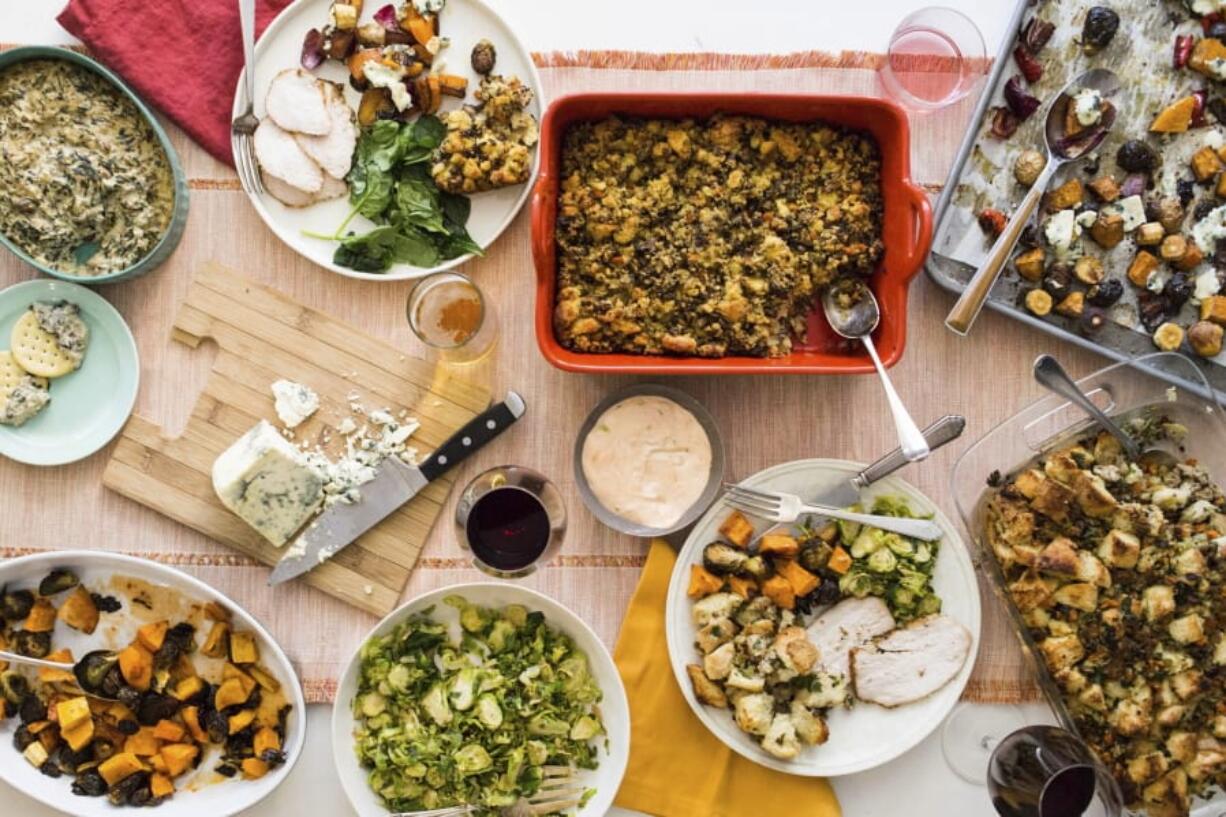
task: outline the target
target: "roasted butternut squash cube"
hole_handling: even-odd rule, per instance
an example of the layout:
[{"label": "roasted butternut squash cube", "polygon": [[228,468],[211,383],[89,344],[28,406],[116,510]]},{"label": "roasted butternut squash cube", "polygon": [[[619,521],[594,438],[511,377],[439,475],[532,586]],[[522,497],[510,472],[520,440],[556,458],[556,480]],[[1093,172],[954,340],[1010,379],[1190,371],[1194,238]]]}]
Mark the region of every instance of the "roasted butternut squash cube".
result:
[{"label": "roasted butternut squash cube", "polygon": [[166,764],[160,753],[148,759],[149,764],[153,771],[165,775],[169,772],[168,771]]},{"label": "roasted butternut squash cube", "polygon": [[249,696],[244,690],[242,683],[236,678],[232,678],[223,681],[218,687],[215,694],[214,705],[217,710],[222,711],[230,707],[245,703]]},{"label": "roasted butternut squash cube", "polygon": [[229,652],[228,641],[230,627],[225,621],[217,621],[213,625],[204,643],[200,649],[201,653],[212,658],[225,658]]},{"label": "roasted butternut squash cube", "polygon": [[75,752],[80,752],[94,739],[95,729],[93,718],[88,718],[70,729],[61,728],[61,736],[71,749]]},{"label": "roasted butternut squash cube", "polygon": [[268,727],[262,727],[255,734],[253,738],[253,752],[256,757],[262,757],[266,751],[279,751],[281,748],[281,741],[280,736],[275,729]]},{"label": "roasted butternut squash cube", "polygon": [[1199,181],[1203,182],[1213,177],[1223,169],[1223,163],[1211,147],[1206,146],[1195,152],[1191,157],[1189,161],[1194,177]]},{"label": "roasted butternut squash cube", "polygon": [[215,601],[210,601],[204,605],[203,612],[206,617],[213,621],[229,622],[231,618],[231,614],[229,610],[219,603]]},{"label": "roasted butternut squash cube", "polygon": [[52,603],[47,598],[39,598],[32,606],[23,625],[25,630],[32,632],[49,632],[54,629],[57,613]]},{"label": "roasted butternut squash cube", "polygon": [[1135,286],[1142,288],[1146,286],[1150,276],[1160,265],[1159,259],[1147,251],[1141,249],[1133,259],[1127,271],[1127,276],[1130,282]]},{"label": "roasted butternut squash cube", "polygon": [[719,591],[722,587],[724,582],[722,578],[705,569],[702,564],[695,564],[690,567],[691,572],[689,584],[687,590],[687,595],[692,598],[701,598]]},{"label": "roasted butternut squash cube", "polygon": [[1226,46],[1218,39],[1211,37],[1204,37],[1196,42],[1188,58],[1187,64],[1190,69],[1209,77],[1217,79],[1212,70],[1212,65],[1215,60],[1226,59]]},{"label": "roasted butternut squash cube", "polygon": [[47,655],[45,660],[70,665],[64,669],[55,669],[44,667],[40,667],[37,672],[38,681],[45,683],[57,683],[76,684],[76,678],[71,669],[74,659],[72,652],[66,648],[60,648]]},{"label": "roasted butternut squash cube", "polygon": [[845,574],[850,568],[852,563],[852,559],[849,553],[841,546],[836,546],[833,551],[826,566],[832,571],[841,575]]},{"label": "roasted butternut squash cube", "polygon": [[1113,213],[1100,214],[1089,230],[1091,237],[1101,246],[1107,249],[1115,247],[1122,241],[1125,234],[1123,216],[1119,213]]},{"label": "roasted butternut squash cube", "polygon": [[83,586],[78,585],[66,598],[60,607],[57,614],[59,619],[72,628],[87,634],[92,634],[96,628],[100,618],[99,611],[90,594]]},{"label": "roasted butternut squash cube", "polygon": [[124,744],[124,751],[140,757],[149,757],[159,753],[162,744],[155,735],[153,727],[141,726],[137,732],[127,737]]},{"label": "roasted butternut squash cube", "polygon": [[92,718],[88,699],[83,695],[58,702],[55,707],[58,722],[61,730],[69,730]]},{"label": "roasted butternut squash cube", "polygon": [[763,594],[782,609],[792,610],[795,606],[796,596],[791,584],[784,576],[777,574],[762,582],[761,587]]},{"label": "roasted butternut squash cube", "polygon": [[229,643],[230,661],[235,664],[253,664],[259,661],[259,652],[254,633],[247,631],[235,631],[230,634]]},{"label": "roasted butternut squash cube", "polygon": [[154,773],[150,779],[150,792],[154,798],[159,799],[167,798],[173,795],[175,791],[174,784],[172,780],[164,774],[160,773]]},{"label": "roasted butternut squash cube", "polygon": [[1200,319],[1221,325],[1226,326],[1226,296],[1222,295],[1215,295],[1202,300],[1200,310]]},{"label": "roasted butternut squash cube", "polygon": [[101,763],[98,767],[98,772],[109,786],[113,786],[131,775],[143,770],[144,766],[138,757],[128,752],[122,752],[114,755]]},{"label": "roasted butternut squash cube", "polygon": [[1118,199],[1119,195],[1119,186],[1113,178],[1109,176],[1103,176],[1089,183],[1088,187],[1101,201],[1109,203]]},{"label": "roasted butternut squash cube", "polygon": [[185,743],[163,745],[160,754],[167,767],[167,772],[172,778],[180,775],[189,770],[199,753],[199,749],[196,745]]},{"label": "roasted butternut squash cube", "polygon": [[137,632],[137,641],[147,650],[152,653],[156,653],[162,646],[169,628],[169,621],[163,620],[146,624],[140,627]]},{"label": "roasted butternut squash cube", "polygon": [[207,743],[209,740],[207,733],[202,727],[199,718],[199,707],[191,706],[180,709],[180,715],[187,729],[193,740],[200,743]]},{"label": "roasted butternut squash cube", "polygon": [[1189,129],[1197,104],[1196,98],[1192,96],[1186,96],[1170,104],[1157,115],[1150,125],[1150,131],[1158,133],[1180,133],[1185,132]]},{"label": "roasted butternut squash cube", "polygon": [[153,730],[153,735],[160,740],[169,743],[175,743],[182,742],[185,738],[188,732],[183,725],[169,720],[163,719],[156,724]]},{"label": "roasted butternut squash cube", "polygon": [[269,772],[269,765],[264,761],[255,757],[243,759],[240,765],[244,778],[252,780],[261,778]]},{"label": "roasted butternut squash cube", "polygon": [[1178,260],[1171,262],[1173,267],[1182,271],[1190,271],[1200,264],[1204,259],[1204,254],[1198,245],[1193,242],[1188,242],[1185,253]]},{"label": "roasted butternut squash cube", "polygon": [[1084,189],[1080,179],[1072,178],[1048,194],[1046,207],[1049,212],[1057,212],[1061,210],[1076,208],[1084,201]]},{"label": "roasted butternut squash cube", "polygon": [[739,511],[733,511],[719,527],[719,533],[733,544],[739,547],[745,547],[753,536],[754,530],[753,526],[745,516]]},{"label": "roasted butternut squash cube", "polygon": [[253,709],[245,709],[232,716],[228,720],[228,734],[233,735],[242,731],[248,727],[254,722],[257,712]]},{"label": "roasted butternut squash cube", "polygon": [[775,556],[785,559],[794,559],[799,553],[799,543],[795,537],[785,534],[766,534],[761,537],[758,544],[759,554]]},{"label": "roasted butternut squash cube", "polygon": [[197,676],[192,676],[179,681],[174,687],[171,694],[178,700],[183,701],[190,699],[201,692],[204,688],[204,681]]},{"label": "roasted butternut squash cube", "polygon": [[242,669],[232,664],[227,663],[223,668],[222,673],[222,680],[237,679],[242,686],[245,695],[249,697],[257,686],[257,684],[253,677],[248,674]]},{"label": "roasted butternut squash cube", "polygon": [[118,662],[122,676],[128,684],[140,691],[145,691],[149,689],[153,676],[153,655],[139,644],[132,644],[118,652]]},{"label": "roasted butternut squash cube", "polygon": [[247,668],[248,673],[254,678],[260,687],[266,691],[275,693],[280,690],[281,684],[273,675],[261,666],[257,665],[252,665]]}]

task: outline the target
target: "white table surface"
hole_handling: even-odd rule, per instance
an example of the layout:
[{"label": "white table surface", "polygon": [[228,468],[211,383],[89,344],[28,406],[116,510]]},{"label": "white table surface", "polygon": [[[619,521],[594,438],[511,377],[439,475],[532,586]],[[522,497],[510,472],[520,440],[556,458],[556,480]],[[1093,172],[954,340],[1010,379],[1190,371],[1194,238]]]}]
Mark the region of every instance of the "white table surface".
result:
[{"label": "white table surface", "polygon": [[[774,0],[749,4],[736,0],[620,0],[613,2],[562,0],[487,0],[510,19],[529,48],[535,51],[606,49],[654,51],[708,51],[738,53],[781,53],[814,49],[883,51],[893,25],[911,10],[936,3],[922,0],[876,0],[868,4],[838,0]],[[874,817],[904,813],[911,817],[968,817],[993,813],[984,788],[964,782],[950,771],[941,753],[939,733],[892,763],[871,772],[835,779],[833,783],[847,817]],[[314,704],[308,711],[308,738],[304,754],[286,783],[268,800],[246,813],[254,817],[342,817],[353,813],[342,793],[334,771],[328,734],[330,707]],[[54,20],[62,5],[54,0],[0,1],[0,41],[28,44],[55,44],[76,42]],[[940,0],[939,4],[957,8],[970,16],[982,30],[990,55],[998,48],[1013,0]],[[55,813],[0,782],[0,814],[18,817],[50,817]],[[1030,705],[1026,711],[1035,720],[1048,718],[1045,708]],[[609,817],[631,817],[637,813],[614,808]]]}]

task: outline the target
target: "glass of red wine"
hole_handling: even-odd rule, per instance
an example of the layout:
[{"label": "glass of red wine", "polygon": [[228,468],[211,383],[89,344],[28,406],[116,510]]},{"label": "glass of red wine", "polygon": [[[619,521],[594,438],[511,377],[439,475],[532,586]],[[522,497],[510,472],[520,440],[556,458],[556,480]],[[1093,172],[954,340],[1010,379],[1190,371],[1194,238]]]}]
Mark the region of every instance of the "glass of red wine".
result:
[{"label": "glass of red wine", "polygon": [[1032,725],[1012,732],[995,747],[988,765],[987,782],[993,806],[1001,817],[1117,817],[1122,813],[1122,795],[1116,783],[1086,744],[1071,732],[1052,725]]},{"label": "glass of red wine", "polygon": [[461,493],[456,512],[459,540],[472,554],[474,566],[486,573],[501,578],[519,578],[529,575],[552,558],[561,547],[566,527],[566,511],[561,495],[552,483],[540,473],[520,466],[507,465],[493,468],[475,477]]}]

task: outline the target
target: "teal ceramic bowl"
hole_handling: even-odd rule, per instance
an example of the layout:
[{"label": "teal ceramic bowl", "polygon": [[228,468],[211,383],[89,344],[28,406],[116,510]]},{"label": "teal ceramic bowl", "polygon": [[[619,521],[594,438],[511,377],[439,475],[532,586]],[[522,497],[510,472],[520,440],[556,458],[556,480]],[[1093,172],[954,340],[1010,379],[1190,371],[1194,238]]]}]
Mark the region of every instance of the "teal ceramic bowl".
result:
[{"label": "teal ceramic bowl", "polygon": [[178,245],[186,225],[189,200],[187,181],[182,165],[167,135],[152,112],[132,90],[116,75],[98,62],[82,54],[65,48],[42,46],[26,46],[0,52],[0,71],[18,62],[33,59],[62,59],[87,69],[101,76],[130,99],[151,127],[168,159],[172,171],[174,202],[171,218],[161,239],[147,255],[131,267],[112,273],[96,276],[82,276],[64,272],[37,262],[1,233],[0,242],[18,257],[44,274],[62,280],[91,286],[122,281],[138,277],[152,271],[165,261]]},{"label": "teal ceramic bowl", "polygon": [[109,302],[93,291],[72,283],[37,279],[16,284],[0,292],[0,349],[8,349],[13,326],[33,302],[65,300],[76,304],[89,330],[89,343],[83,363],[77,371],[50,382],[51,402],[40,413],[19,427],[0,425],[0,455],[29,465],[47,466],[62,465],[86,458],[104,447],[122,429],[133,409],[139,388],[140,366],[138,351],[132,335],[122,316]]}]

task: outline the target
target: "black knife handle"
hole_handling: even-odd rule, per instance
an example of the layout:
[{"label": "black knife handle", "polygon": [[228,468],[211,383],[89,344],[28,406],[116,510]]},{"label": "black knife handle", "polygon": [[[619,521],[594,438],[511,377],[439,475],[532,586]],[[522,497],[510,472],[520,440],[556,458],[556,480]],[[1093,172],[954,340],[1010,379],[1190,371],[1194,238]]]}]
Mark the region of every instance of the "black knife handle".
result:
[{"label": "black knife handle", "polygon": [[525,404],[521,396],[513,391],[508,391],[506,398],[503,402],[491,407],[468,423],[436,449],[419,467],[427,481],[432,481],[495,438],[522,416],[525,410]]}]

